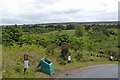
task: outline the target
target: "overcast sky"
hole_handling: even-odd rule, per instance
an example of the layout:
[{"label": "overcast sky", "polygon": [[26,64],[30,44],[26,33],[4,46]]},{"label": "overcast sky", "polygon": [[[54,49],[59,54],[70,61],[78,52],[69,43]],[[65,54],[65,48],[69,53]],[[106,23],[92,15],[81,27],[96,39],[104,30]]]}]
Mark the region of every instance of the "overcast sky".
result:
[{"label": "overcast sky", "polygon": [[78,22],[95,21],[111,21],[118,20],[118,3],[120,0],[0,0],[0,24],[28,24],[45,23],[62,22]]}]

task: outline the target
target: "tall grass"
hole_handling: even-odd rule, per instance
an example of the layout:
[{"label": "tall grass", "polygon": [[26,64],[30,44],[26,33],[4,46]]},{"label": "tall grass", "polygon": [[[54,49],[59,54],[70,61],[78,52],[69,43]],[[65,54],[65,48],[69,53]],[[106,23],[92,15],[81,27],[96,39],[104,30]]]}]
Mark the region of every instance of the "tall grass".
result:
[{"label": "tall grass", "polygon": [[[46,57],[50,59],[54,65],[55,73],[58,70],[62,71],[86,66],[90,65],[103,64],[114,63],[118,63],[116,62],[112,62],[108,61],[107,55],[105,54],[99,54],[97,57],[98,51],[97,46],[95,46],[96,52],[95,50],[92,52],[94,56],[94,60],[92,63],[90,60],[90,53],[92,53],[85,50],[81,51],[80,50],[76,51],[70,49],[71,56],[71,60],[72,60],[70,64],[62,65],[59,64],[60,58],[60,52],[61,52],[60,48],[56,48],[52,54],[47,52],[46,48],[40,46],[34,45],[27,45],[25,44],[21,47],[17,46],[19,45],[13,44],[15,45],[11,47],[7,47],[0,45],[0,52],[1,50],[0,56],[0,60],[2,55],[2,59],[0,63],[4,62],[3,63],[3,78],[44,78],[49,77],[48,75],[44,74],[41,72],[36,68],[39,63],[40,59],[44,57]],[[114,40],[114,36],[111,36],[107,39],[109,40],[105,40],[98,45],[98,49],[100,46],[105,50],[107,50],[107,48],[105,49],[106,46],[108,46],[114,50],[117,50],[115,46],[116,46],[117,42]],[[52,34],[67,34],[72,37],[74,37],[75,33],[75,30],[62,30],[61,32],[55,31],[43,34],[38,35],[35,37],[44,36],[50,38],[51,35],[52,37]],[[24,75],[23,71],[24,67],[24,53],[28,53],[29,59],[29,67],[27,71],[28,73]],[[75,57],[78,54],[76,53],[80,53],[83,54],[83,57],[78,63]],[[90,37],[86,35],[82,37],[83,41],[87,41],[89,38]],[[100,35],[96,35],[95,37],[100,37]],[[112,44],[110,43],[114,43],[114,45]],[[66,61],[65,61],[66,63],[68,62]]]},{"label": "tall grass", "polygon": [[0,80],[2,77],[2,45],[0,43]]},{"label": "tall grass", "polygon": [[[35,45],[23,45],[23,47],[20,47],[16,45],[13,46],[9,48],[7,47],[3,47],[3,77],[12,78],[17,78],[21,77],[21,78],[25,77],[46,77],[46,75],[40,73],[41,75],[39,76],[37,71],[36,73],[35,70],[36,72],[36,68],[39,62],[40,58],[45,57],[46,57],[45,50],[41,47],[39,47]],[[24,54],[26,52],[27,52],[29,57],[29,63],[28,74],[24,75],[23,72],[23,70],[24,66],[23,68]]]},{"label": "tall grass", "polygon": [[[59,62],[60,56],[59,58],[60,53],[60,49],[55,49],[55,51],[52,55],[47,52],[46,49],[40,46],[39,47],[36,45],[24,45],[21,47],[20,47],[16,45],[15,45],[11,47],[10,48],[6,47],[3,46],[3,50],[2,54],[3,58],[3,77],[6,78],[26,78],[24,77],[29,78],[45,78],[50,76],[44,74],[41,72],[36,68],[39,63],[40,59],[44,57],[47,57],[48,58],[53,62],[55,71],[58,70],[62,71],[82,67],[89,65],[108,63],[112,63],[108,61],[107,58],[103,57],[98,57],[94,56],[94,61],[92,62],[90,61],[89,52],[85,51],[82,51],[83,54],[84,60],[83,60],[79,62],[76,61],[75,57],[77,53],[75,51],[71,50],[70,51],[72,55],[71,57],[72,59],[72,63],[64,65],[60,65]],[[29,67],[27,71],[29,73],[24,75],[23,70],[24,66],[23,63],[24,59],[23,57],[25,52],[27,52],[29,57]],[[98,54],[94,52],[93,54],[95,55]],[[81,51],[77,51],[80,52],[81,52]]]}]

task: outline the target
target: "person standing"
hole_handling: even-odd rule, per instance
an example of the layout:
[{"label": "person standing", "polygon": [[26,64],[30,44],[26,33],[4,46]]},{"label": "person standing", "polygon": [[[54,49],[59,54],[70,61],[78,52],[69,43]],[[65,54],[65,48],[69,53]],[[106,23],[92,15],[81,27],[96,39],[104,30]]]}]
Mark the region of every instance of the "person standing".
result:
[{"label": "person standing", "polygon": [[111,62],[113,60],[113,56],[111,54]]},{"label": "person standing", "polygon": [[92,52],[90,57],[91,61],[93,61],[93,56]]},{"label": "person standing", "polygon": [[111,52],[110,57],[111,62],[113,60],[113,56]]},{"label": "person standing", "polygon": [[71,61],[71,53],[68,53],[68,63],[72,62]]},{"label": "person standing", "polygon": [[26,52],[24,55],[24,73],[25,73],[28,67],[28,54]]}]

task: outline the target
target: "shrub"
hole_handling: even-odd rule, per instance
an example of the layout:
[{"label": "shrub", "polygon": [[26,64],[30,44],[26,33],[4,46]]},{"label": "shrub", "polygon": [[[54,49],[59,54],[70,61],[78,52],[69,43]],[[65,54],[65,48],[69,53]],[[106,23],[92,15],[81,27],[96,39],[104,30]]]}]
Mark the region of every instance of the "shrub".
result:
[{"label": "shrub", "polygon": [[79,53],[76,53],[78,54],[74,57],[78,60],[76,61],[80,61],[83,57],[83,54]]},{"label": "shrub", "polygon": [[61,58],[59,64],[62,65],[66,65],[66,61],[65,60]]},{"label": "shrub", "polygon": [[15,67],[15,71],[19,73],[22,73],[22,66],[19,64],[22,64],[18,62]]},{"label": "shrub", "polygon": [[70,37],[66,34],[61,34],[63,35],[56,35],[54,40],[54,44],[55,43],[60,46],[64,43],[70,43],[71,41]]},{"label": "shrub", "polygon": [[78,50],[82,50],[84,46],[84,44],[81,38],[72,38],[72,40],[70,44],[70,48],[76,51]]},{"label": "shrub", "polygon": [[67,43],[63,43],[62,45],[61,56],[59,56],[65,60],[68,58],[66,57],[69,51],[69,45]]},{"label": "shrub", "polygon": [[17,27],[17,25],[10,27],[6,29],[3,29],[2,34],[2,41],[5,46],[12,46],[14,42],[19,43],[17,44],[22,45],[18,42],[21,41],[21,37],[23,34],[21,30]]},{"label": "shrub", "polygon": [[49,44],[51,45],[47,46],[47,52],[51,54],[53,54],[56,47],[57,47],[56,44]]},{"label": "shrub", "polygon": [[77,37],[82,37],[84,33],[85,29],[84,30],[84,26],[80,25],[76,25],[75,29],[75,33]]}]

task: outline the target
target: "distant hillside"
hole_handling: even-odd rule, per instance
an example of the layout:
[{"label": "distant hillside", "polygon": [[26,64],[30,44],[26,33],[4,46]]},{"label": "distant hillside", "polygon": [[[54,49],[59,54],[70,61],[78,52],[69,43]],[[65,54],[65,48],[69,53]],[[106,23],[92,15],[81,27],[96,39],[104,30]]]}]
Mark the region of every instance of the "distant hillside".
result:
[{"label": "distant hillside", "polygon": [[94,24],[103,25],[117,25],[118,23],[118,21],[101,21],[97,22],[67,22],[55,23],[46,23],[41,25],[50,24],[79,24],[90,25]]},{"label": "distant hillside", "polygon": [[[63,25],[72,24],[76,24],[89,25],[118,25],[118,21],[98,21],[96,22],[65,22],[51,23],[41,23],[38,25],[47,25],[51,24],[55,25],[59,24]],[[3,26],[13,26],[15,24],[11,25],[6,25],[8,24],[4,25],[0,25]],[[31,25],[31,26],[36,24],[21,24],[22,25]],[[20,24],[19,24],[19,25],[20,25]]]}]

